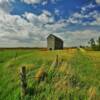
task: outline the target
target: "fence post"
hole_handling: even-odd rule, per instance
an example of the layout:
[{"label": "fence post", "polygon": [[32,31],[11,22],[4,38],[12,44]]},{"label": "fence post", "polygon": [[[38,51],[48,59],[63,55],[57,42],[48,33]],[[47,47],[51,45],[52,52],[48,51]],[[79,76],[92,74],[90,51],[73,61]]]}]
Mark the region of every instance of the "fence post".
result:
[{"label": "fence post", "polygon": [[20,74],[21,86],[21,99],[25,99],[24,98],[27,93],[27,86],[26,73],[26,67],[24,65],[20,70]]}]

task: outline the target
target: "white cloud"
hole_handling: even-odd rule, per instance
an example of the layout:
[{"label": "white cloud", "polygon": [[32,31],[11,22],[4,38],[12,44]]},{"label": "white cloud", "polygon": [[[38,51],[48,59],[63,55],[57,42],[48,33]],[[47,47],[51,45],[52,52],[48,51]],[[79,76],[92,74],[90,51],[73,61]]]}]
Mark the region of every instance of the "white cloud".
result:
[{"label": "white cloud", "polygon": [[[84,7],[82,7],[80,12],[76,12],[71,16],[67,19],[67,21],[70,25],[70,23],[75,24],[88,25],[95,25],[100,26],[100,13],[98,11],[94,10],[92,12],[88,12],[87,9],[88,10],[95,7],[95,5],[91,4],[88,5]],[[84,20],[88,20],[89,19],[94,19],[90,21],[82,21]],[[88,13],[87,15],[87,11]]]},{"label": "white cloud", "polygon": [[51,0],[52,3],[55,4],[60,1],[62,0]]},{"label": "white cloud", "polygon": [[57,9],[55,9],[54,13],[55,11],[55,15],[60,16],[60,11]]},{"label": "white cloud", "polygon": [[43,0],[42,5],[46,5],[48,2],[49,1],[44,1]]},{"label": "white cloud", "polygon": [[[25,17],[26,16],[29,21],[26,20],[20,16],[16,15],[10,15],[10,14],[5,12],[1,10],[0,11],[0,16],[1,14],[0,19],[0,46],[3,46],[2,44],[4,44],[4,46],[15,46],[13,45],[18,46],[20,46],[22,43],[22,46],[38,46],[36,45],[40,46],[44,46],[43,43],[44,45],[45,37],[49,34],[51,33],[47,30],[44,30],[44,28],[42,28],[43,23],[44,23],[43,21],[48,22],[49,20],[49,18],[44,18],[47,16],[43,16],[46,15],[50,16],[52,15],[48,13],[50,12],[44,11],[42,16],[42,14],[39,16],[36,15],[31,13],[25,13],[27,14],[23,16]],[[38,22],[38,24],[36,27],[36,23]],[[41,27],[38,25],[41,24]]]},{"label": "white cloud", "polygon": [[39,25],[49,23],[53,23],[54,22],[54,18],[51,13],[45,10],[44,10],[42,14],[38,15],[36,15],[32,13],[28,13],[26,12],[23,16],[28,20],[31,22],[35,23],[35,25]]},{"label": "white cloud", "polygon": [[93,12],[89,14],[95,19],[93,22],[89,23],[91,25],[95,25],[100,26],[100,13],[96,11]]},{"label": "white cloud", "polygon": [[54,17],[51,16],[53,15],[49,12],[44,10],[42,14],[39,16],[38,15],[39,20],[43,23],[53,23],[54,21]]},{"label": "white cloud", "polygon": [[66,20],[67,22],[67,23],[71,24],[69,23],[74,24],[81,24],[83,22],[81,20],[84,18],[88,17],[81,14],[82,13],[75,12],[73,15]]},{"label": "white cloud", "polygon": [[9,12],[11,9],[11,2],[14,2],[16,0],[0,0],[0,9],[6,12]]},{"label": "white cloud", "polygon": [[21,1],[26,3],[29,4],[36,4],[41,2],[43,0],[21,0]]},{"label": "white cloud", "polygon": [[60,0],[20,0],[23,2],[29,4],[37,4],[42,3],[42,5],[45,5],[49,2],[47,1],[52,1],[50,2],[54,4],[58,2],[58,1],[62,1]]},{"label": "white cloud", "polygon": [[0,3],[7,2],[14,2],[16,0],[0,0]]},{"label": "white cloud", "polygon": [[100,0],[96,0],[97,3],[100,4]]}]

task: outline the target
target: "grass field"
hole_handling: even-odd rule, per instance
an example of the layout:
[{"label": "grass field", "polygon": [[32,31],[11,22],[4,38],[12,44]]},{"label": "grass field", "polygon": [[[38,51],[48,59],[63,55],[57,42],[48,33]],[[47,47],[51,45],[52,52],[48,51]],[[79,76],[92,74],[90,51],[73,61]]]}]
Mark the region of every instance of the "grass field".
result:
[{"label": "grass field", "polygon": [[[100,52],[94,51],[88,51],[72,49],[71,50],[53,51],[49,51],[29,50],[6,50],[0,51],[0,100],[20,100],[20,84],[19,71],[22,66],[26,66],[27,72],[28,92],[24,100],[100,100]],[[45,72],[47,76],[46,76],[42,82],[40,78],[34,78],[35,76],[38,77],[42,76]],[[55,63],[56,55],[58,55],[58,57],[59,65],[55,66],[54,67]]]}]

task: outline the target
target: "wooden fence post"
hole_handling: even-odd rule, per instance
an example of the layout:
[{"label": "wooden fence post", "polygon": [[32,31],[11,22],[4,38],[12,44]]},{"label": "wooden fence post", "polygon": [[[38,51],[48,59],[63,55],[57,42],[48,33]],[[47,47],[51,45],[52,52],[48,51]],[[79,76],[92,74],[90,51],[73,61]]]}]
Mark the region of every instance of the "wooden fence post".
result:
[{"label": "wooden fence post", "polygon": [[27,86],[26,73],[26,67],[24,65],[20,70],[20,74],[21,86],[21,99],[25,99],[24,98],[27,93]]}]

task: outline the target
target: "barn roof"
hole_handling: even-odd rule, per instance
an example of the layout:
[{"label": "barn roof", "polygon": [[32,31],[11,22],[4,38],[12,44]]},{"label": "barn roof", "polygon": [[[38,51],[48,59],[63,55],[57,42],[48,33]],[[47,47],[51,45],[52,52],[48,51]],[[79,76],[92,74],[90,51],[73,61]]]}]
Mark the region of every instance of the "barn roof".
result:
[{"label": "barn roof", "polygon": [[57,39],[63,42],[64,41],[60,38],[52,34],[50,34],[47,38],[51,37],[52,36]]}]

